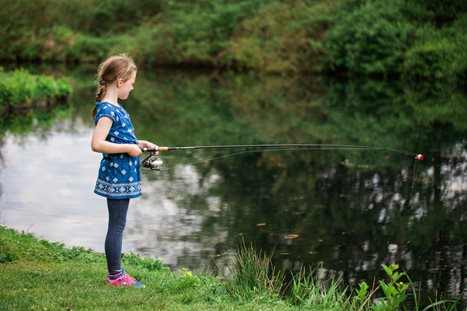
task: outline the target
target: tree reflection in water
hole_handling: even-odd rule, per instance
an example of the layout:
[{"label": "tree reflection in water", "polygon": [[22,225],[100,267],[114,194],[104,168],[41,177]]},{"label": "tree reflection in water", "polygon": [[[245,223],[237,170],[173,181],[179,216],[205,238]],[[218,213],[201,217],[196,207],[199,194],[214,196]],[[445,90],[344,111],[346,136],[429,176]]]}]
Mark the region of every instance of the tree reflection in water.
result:
[{"label": "tree reflection in water", "polygon": [[[176,144],[289,143],[305,142],[372,145],[425,153],[426,160],[415,164],[411,157],[386,151],[344,150],[298,151],[250,153],[215,161],[208,160],[225,153],[201,152],[184,155],[164,155],[168,161],[180,165],[205,159],[205,163],[185,167],[195,171],[178,175],[168,170],[161,177],[171,190],[174,204],[185,209],[184,213],[201,217],[186,223],[194,231],[183,236],[184,241],[197,241],[197,245],[188,246],[189,260],[177,260],[192,268],[207,265],[222,253],[232,254],[241,237],[268,252],[274,251],[274,264],[283,269],[297,271],[303,266],[314,267],[323,261],[322,277],[342,276],[346,284],[356,285],[362,278],[372,283],[374,277],[381,276],[381,264],[399,263],[423,291],[422,296],[455,298],[466,294],[465,277],[465,213],[467,184],[465,180],[467,161],[465,134],[467,129],[462,120],[466,116],[465,95],[454,90],[415,90],[396,82],[374,81],[341,82],[337,81],[312,83],[275,78],[262,80],[248,75],[242,79],[225,77],[218,83],[210,79],[174,86],[169,97],[158,98],[158,103],[168,108],[153,106],[177,120],[176,110],[182,111],[190,97],[190,108],[195,110],[202,106],[202,113],[190,111],[189,125],[178,121],[182,131],[188,136],[168,138]],[[189,191],[189,186],[178,181],[193,178],[187,184],[199,187],[196,191]],[[171,126],[159,119],[161,133]],[[178,258],[188,258],[183,251]]]}]

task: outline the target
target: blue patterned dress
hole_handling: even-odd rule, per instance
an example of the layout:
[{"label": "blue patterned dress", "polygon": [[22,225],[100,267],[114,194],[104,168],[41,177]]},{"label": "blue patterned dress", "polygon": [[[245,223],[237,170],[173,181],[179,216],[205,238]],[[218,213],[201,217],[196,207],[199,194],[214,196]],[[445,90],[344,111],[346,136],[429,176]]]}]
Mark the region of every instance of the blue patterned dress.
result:
[{"label": "blue patterned dress", "polygon": [[[139,157],[132,157],[125,153],[117,154],[104,154],[100,164],[97,181],[94,192],[99,195],[107,198],[116,199],[126,199],[139,197],[141,193],[140,162]],[[106,102],[98,102],[95,118],[95,124],[97,125],[99,119],[103,117],[109,117],[113,122],[106,141],[119,144],[139,144],[135,135],[133,126],[131,122],[130,117],[123,107],[114,105]]]}]

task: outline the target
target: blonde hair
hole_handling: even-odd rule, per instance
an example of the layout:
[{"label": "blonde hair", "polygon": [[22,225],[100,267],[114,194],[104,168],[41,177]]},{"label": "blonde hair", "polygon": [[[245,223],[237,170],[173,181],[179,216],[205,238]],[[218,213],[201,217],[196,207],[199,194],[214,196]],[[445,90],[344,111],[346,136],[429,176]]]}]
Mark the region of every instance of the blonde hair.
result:
[{"label": "blonde hair", "polygon": [[[106,87],[116,81],[121,79],[125,82],[131,77],[132,73],[137,71],[137,68],[132,58],[125,54],[119,54],[121,55],[112,56],[108,58],[99,65],[96,78],[96,86],[95,101],[100,102],[104,98],[106,91]],[[98,107],[94,107],[93,113],[93,117],[95,116],[96,108]]]}]

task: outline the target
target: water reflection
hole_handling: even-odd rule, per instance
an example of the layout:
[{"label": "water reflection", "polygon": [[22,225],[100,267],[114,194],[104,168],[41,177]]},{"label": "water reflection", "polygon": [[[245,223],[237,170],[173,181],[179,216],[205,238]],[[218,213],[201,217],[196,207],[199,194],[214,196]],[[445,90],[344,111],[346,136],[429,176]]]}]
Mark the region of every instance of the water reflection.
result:
[{"label": "water reflection", "polygon": [[[413,156],[389,150],[318,150],[247,153],[230,156],[224,152],[162,153],[166,168],[159,174],[149,171],[143,173],[143,197],[131,203],[124,250],[159,258],[175,269],[185,266],[195,270],[208,268],[222,274],[241,238],[268,252],[274,250],[274,263],[283,269],[297,270],[323,262],[322,277],[342,276],[346,284],[354,285],[364,278],[370,283],[380,272],[380,264],[400,263],[427,295],[442,294],[450,298],[466,294],[465,212],[467,187],[465,178],[467,166],[465,94],[457,90],[426,92],[388,81],[367,81],[349,82],[232,75],[192,74],[174,72],[156,72],[140,76],[128,107],[138,135],[163,145],[199,145],[216,144],[293,142],[338,143],[380,146],[426,154],[426,162],[414,162]],[[106,220],[105,202],[92,193],[99,157],[88,149],[93,124],[89,116],[90,107],[82,104],[82,97],[92,98],[92,88],[83,86],[71,102],[72,110],[43,123],[32,120],[25,130],[10,124],[4,126],[1,151],[3,163],[0,179],[1,223],[51,239],[102,251]]]}]

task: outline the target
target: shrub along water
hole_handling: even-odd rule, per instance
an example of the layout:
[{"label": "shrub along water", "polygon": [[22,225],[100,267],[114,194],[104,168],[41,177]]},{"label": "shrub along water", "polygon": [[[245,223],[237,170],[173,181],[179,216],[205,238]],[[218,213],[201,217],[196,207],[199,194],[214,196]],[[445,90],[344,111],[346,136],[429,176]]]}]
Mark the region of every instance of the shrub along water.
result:
[{"label": "shrub along water", "polygon": [[[0,274],[2,278],[0,289],[1,309],[96,309],[123,308],[148,310],[300,310],[304,308],[308,310],[394,310],[405,303],[409,286],[414,287],[410,280],[403,282],[404,273],[399,273],[397,265],[383,266],[390,281],[379,280],[379,288],[370,290],[366,283],[361,283],[355,294],[343,288],[338,280],[330,280],[330,285],[325,287],[316,274],[309,274],[302,271],[294,276],[287,295],[282,289],[282,274],[271,269],[271,257],[260,252],[258,254],[253,247],[242,247],[238,250],[237,261],[223,283],[219,278],[206,274],[196,274],[185,268],[173,273],[157,259],[142,258],[133,254],[123,255],[123,261],[129,273],[142,280],[147,285],[144,290],[129,288],[113,288],[105,285],[105,255],[79,247],[66,248],[60,243],[52,243],[34,238],[31,234],[20,233],[0,226]],[[439,301],[424,310],[455,310],[456,305],[451,302]],[[373,301],[374,295],[381,287],[383,295],[377,302]],[[414,308],[419,311],[418,296],[414,295]]]},{"label": "shrub along water", "polygon": [[29,107],[33,106],[38,103],[42,104],[47,103],[61,102],[69,95],[72,93],[72,87],[69,80],[65,78],[55,79],[54,78],[42,75],[33,75],[24,69],[16,70],[10,73],[3,71],[0,67],[0,110],[11,110],[16,108]]}]

